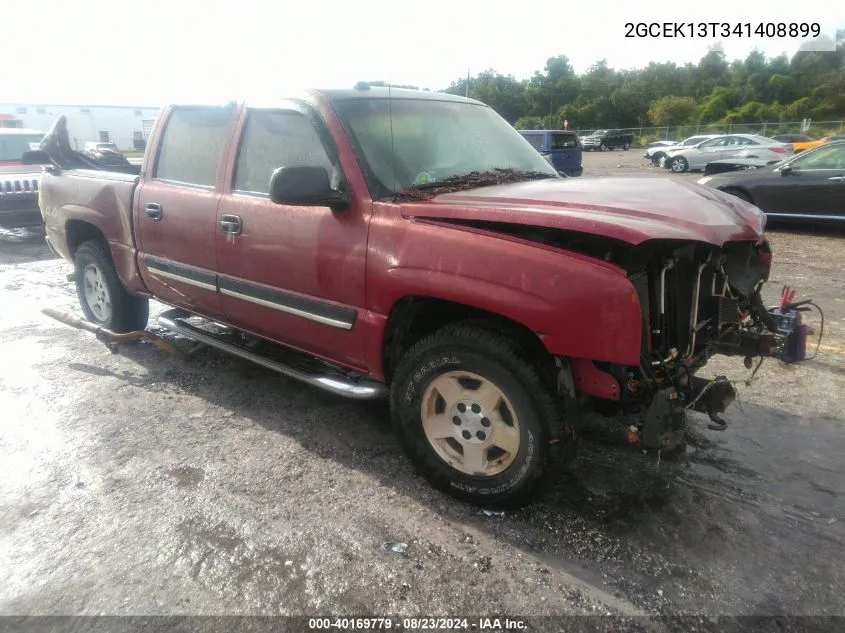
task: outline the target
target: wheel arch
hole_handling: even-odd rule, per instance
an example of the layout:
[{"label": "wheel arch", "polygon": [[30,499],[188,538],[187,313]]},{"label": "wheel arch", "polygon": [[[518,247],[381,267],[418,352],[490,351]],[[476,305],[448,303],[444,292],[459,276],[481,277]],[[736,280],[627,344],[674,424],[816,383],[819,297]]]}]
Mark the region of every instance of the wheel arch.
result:
[{"label": "wheel arch", "polygon": [[536,359],[547,369],[554,367],[554,356],[549,353],[540,337],[526,325],[510,317],[471,305],[428,295],[415,294],[401,297],[393,305],[389,313],[383,336],[382,357],[385,379],[390,382],[394,371],[403,353],[416,343],[435,331],[447,325],[458,322],[473,322],[507,334],[517,343],[526,356]]},{"label": "wheel arch", "polygon": [[117,242],[109,241],[103,228],[93,221],[91,217],[86,217],[85,219],[73,218],[66,220],[64,227],[64,238],[69,258],[72,262],[79,247],[87,241],[97,241],[103,244],[109,252],[116,270],[118,278],[126,290],[133,293],[149,296],[149,292],[140,278],[135,261],[135,249],[130,245]]},{"label": "wheel arch", "polygon": [[89,221],[77,219],[71,219],[66,221],[65,226],[65,231],[67,247],[69,253],[72,259],[81,244],[87,241],[96,240],[101,242],[108,247],[108,242],[101,228]]},{"label": "wheel arch", "polygon": [[754,204],[754,200],[752,195],[748,189],[740,185],[730,185],[718,189],[723,192],[728,194],[733,195]]}]

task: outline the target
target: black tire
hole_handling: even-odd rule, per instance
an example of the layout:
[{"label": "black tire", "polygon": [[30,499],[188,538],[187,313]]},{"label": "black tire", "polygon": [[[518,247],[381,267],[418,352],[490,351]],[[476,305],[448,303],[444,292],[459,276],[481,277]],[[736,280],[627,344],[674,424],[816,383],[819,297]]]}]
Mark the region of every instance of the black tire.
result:
[{"label": "black tire", "polygon": [[653,155],[651,159],[652,163],[655,167],[660,167],[660,160],[666,155],[662,152],[658,152]]},{"label": "black tire", "polygon": [[[149,315],[149,303],[147,299],[134,296],[126,291],[118,277],[107,246],[100,240],[90,240],[80,245],[74,257],[77,296],[83,312],[89,321],[107,329],[120,333],[142,330],[147,326]],[[109,304],[108,310],[91,304],[86,294],[86,271],[98,270],[103,296],[107,296]]]},{"label": "black tire", "polygon": [[669,168],[675,173],[683,173],[689,171],[689,165],[686,159],[682,156],[676,156],[669,159]]},{"label": "black tire", "polygon": [[628,150],[630,146],[628,145],[630,144],[626,143],[623,146],[623,150],[626,151]]},{"label": "black tire", "polygon": [[601,143],[599,150],[603,152],[608,150],[607,146],[604,144],[606,143]]},{"label": "black tire", "polygon": [[[391,386],[391,413],[400,442],[419,472],[436,487],[460,499],[487,507],[518,507],[528,503],[541,488],[549,454],[550,428],[557,428],[562,418],[561,410],[551,392],[541,379],[535,367],[525,359],[518,346],[508,337],[477,325],[464,323],[447,326],[422,340],[406,352],[396,368]],[[449,464],[437,451],[427,437],[423,427],[422,403],[425,392],[435,379],[454,371],[471,372],[492,383],[505,396],[518,421],[520,442],[513,460],[502,472],[487,476],[470,475]],[[435,401],[446,408],[446,400],[440,394]],[[570,460],[574,455],[574,451],[561,453]],[[574,446],[574,436],[570,436],[567,448]],[[488,448],[485,459],[493,461]],[[450,438],[447,442],[460,443]]]}]

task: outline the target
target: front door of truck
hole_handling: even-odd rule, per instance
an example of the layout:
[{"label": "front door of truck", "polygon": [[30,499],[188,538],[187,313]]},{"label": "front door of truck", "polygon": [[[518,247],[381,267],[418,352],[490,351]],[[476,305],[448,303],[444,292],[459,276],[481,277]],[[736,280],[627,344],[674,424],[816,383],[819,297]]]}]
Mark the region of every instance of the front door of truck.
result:
[{"label": "front door of truck", "polygon": [[363,367],[363,324],[365,296],[365,267],[370,203],[354,198],[349,208],[338,212],[322,206],[292,206],[276,204],[269,199],[269,183],[274,169],[285,166],[323,166],[336,182],[343,179],[336,150],[321,121],[311,110],[292,108],[247,108],[239,126],[237,151],[233,151],[229,167],[230,178],[218,209],[217,244],[221,303],[229,322],[253,333],[357,367]]},{"label": "front door of truck", "polygon": [[218,317],[222,314],[217,287],[215,243],[217,222],[216,214],[221,195],[219,185],[225,161],[227,143],[237,119],[236,107],[178,107],[164,113],[164,126],[156,152],[145,167],[149,172],[136,193],[134,214],[139,248],[138,263],[142,278],[154,295],[166,302],[212,317]]}]

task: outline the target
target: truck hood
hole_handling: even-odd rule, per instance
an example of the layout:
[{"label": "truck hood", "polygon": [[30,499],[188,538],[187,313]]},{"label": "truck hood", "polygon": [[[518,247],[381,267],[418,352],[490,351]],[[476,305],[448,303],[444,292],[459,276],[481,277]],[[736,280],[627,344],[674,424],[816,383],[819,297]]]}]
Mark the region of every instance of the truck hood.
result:
[{"label": "truck hood", "polygon": [[439,195],[428,201],[402,204],[403,216],[410,218],[436,220],[503,223],[536,226],[608,237],[634,245],[653,239],[670,239],[698,241],[720,246],[728,241],[761,240],[765,222],[765,215],[751,204],[719,191],[677,178],[563,178],[531,181],[486,187]]}]

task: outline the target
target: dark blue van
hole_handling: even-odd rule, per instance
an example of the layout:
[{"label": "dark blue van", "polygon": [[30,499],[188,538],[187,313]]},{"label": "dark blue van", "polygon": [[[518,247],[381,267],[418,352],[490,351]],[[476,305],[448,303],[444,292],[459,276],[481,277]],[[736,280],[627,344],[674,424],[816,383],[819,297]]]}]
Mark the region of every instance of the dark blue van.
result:
[{"label": "dark blue van", "polygon": [[538,152],[548,160],[559,173],[574,177],[581,176],[583,172],[582,163],[582,148],[576,132],[561,130],[520,130],[520,132]]}]

